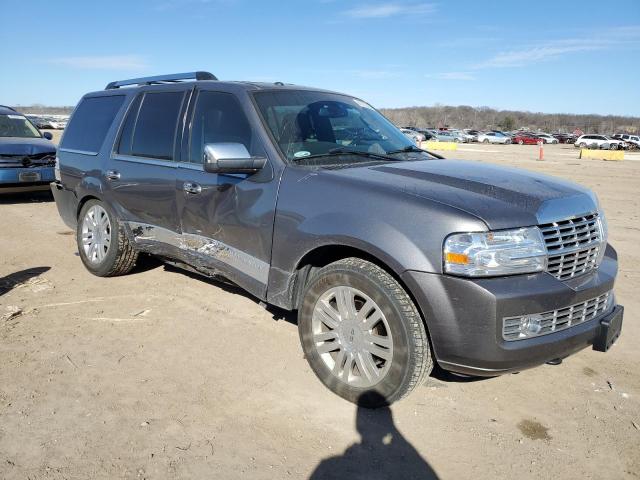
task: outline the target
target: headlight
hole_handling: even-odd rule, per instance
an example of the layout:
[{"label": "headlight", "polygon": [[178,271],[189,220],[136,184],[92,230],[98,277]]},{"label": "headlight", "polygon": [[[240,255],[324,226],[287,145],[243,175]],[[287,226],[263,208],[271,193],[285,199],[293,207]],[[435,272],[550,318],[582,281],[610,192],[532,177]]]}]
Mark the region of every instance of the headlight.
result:
[{"label": "headlight", "polygon": [[496,276],[537,272],[546,270],[547,264],[547,252],[541,232],[536,226],[516,229],[490,232],[451,234],[444,242],[444,268],[447,273],[474,277],[487,276]]},{"label": "headlight", "polygon": [[608,232],[608,225],[603,211],[599,209],[598,216],[598,223],[600,235],[601,242],[597,260],[597,265],[601,265],[600,264],[604,258],[605,253],[607,244]]}]

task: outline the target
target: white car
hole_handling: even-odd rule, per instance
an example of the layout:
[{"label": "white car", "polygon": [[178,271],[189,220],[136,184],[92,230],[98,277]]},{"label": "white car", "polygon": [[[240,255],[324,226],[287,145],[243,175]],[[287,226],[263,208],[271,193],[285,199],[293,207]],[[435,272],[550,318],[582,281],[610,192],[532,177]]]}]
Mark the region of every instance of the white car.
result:
[{"label": "white car", "polygon": [[416,144],[425,140],[425,136],[418,132],[410,129],[402,128],[399,130],[406,136],[416,143]]},{"label": "white car", "polygon": [[488,144],[490,143],[495,144],[511,144],[512,142],[511,137],[498,132],[485,132],[478,135],[478,142]]},{"label": "white car", "polygon": [[634,135],[629,135],[629,137],[625,140],[631,147],[636,149],[640,148],[640,136]]},{"label": "white car", "polygon": [[449,130],[453,135],[462,141],[462,143],[469,143],[473,141],[474,141],[474,136],[460,130],[455,129],[453,130]]},{"label": "white car", "polygon": [[609,149],[614,150],[626,148],[625,142],[603,135],[583,135],[578,138],[574,144],[575,147],[584,148],[590,148]]},{"label": "white car", "polygon": [[559,144],[558,140],[551,135],[546,133],[536,133],[537,136],[542,139],[545,144]]}]

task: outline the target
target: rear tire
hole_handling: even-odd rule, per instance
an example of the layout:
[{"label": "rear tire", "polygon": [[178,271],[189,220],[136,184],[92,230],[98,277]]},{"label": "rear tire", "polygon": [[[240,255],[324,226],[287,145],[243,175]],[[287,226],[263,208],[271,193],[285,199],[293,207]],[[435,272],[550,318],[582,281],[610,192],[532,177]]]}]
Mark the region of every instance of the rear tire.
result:
[{"label": "rear tire", "polygon": [[121,225],[112,210],[103,202],[91,199],[83,205],[78,218],[76,236],[77,244],[80,257],[87,270],[96,276],[105,277],[123,275],[128,273],[134,268],[139,253],[130,243]]},{"label": "rear tire", "polygon": [[433,362],[426,330],[416,306],[406,292],[394,278],[377,265],[358,258],[347,258],[328,265],[316,272],[307,285],[298,315],[299,334],[305,356],[314,372],[324,385],[344,399],[368,408],[374,408],[388,405],[408,395],[432,370]]},{"label": "rear tire", "polygon": [[484,139],[482,142],[482,143],[487,144],[489,143],[489,140],[488,139]]}]

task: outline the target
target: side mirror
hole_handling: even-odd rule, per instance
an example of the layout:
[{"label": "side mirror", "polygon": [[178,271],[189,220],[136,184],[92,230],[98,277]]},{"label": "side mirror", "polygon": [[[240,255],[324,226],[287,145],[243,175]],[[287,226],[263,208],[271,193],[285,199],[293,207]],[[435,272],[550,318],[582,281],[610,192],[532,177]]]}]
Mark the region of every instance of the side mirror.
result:
[{"label": "side mirror", "polygon": [[52,133],[47,131],[47,132],[42,133],[43,137],[48,140],[52,140],[53,139],[53,135],[51,134]]},{"label": "side mirror", "polygon": [[240,143],[210,143],[205,145],[204,150],[204,171],[211,173],[254,173],[263,168],[266,162],[266,157],[251,157],[245,146]]}]

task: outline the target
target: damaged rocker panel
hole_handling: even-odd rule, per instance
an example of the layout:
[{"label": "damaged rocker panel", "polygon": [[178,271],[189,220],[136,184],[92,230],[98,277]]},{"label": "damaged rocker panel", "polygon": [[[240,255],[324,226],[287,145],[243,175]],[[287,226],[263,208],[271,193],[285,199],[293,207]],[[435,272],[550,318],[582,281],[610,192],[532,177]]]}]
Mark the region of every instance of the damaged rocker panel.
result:
[{"label": "damaged rocker panel", "polygon": [[267,284],[269,271],[269,264],[245,252],[214,239],[192,233],[178,233],[168,229],[144,223],[134,222],[127,222],[129,227],[136,242],[155,242],[167,244],[175,247],[188,253],[223,263],[265,285]]}]

